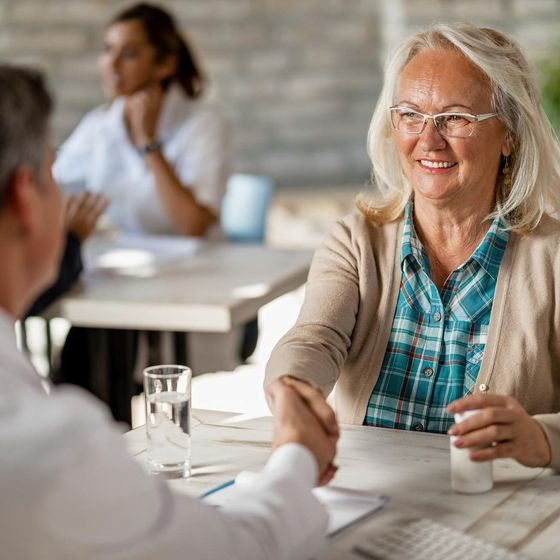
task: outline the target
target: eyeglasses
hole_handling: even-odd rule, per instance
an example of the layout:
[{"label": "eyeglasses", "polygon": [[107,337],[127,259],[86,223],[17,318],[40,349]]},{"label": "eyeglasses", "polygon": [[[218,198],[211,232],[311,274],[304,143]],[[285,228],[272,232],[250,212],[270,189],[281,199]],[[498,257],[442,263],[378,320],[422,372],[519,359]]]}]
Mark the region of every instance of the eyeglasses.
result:
[{"label": "eyeglasses", "polygon": [[475,123],[483,121],[498,116],[496,112],[476,115],[468,113],[456,112],[446,112],[432,115],[424,114],[404,106],[394,106],[389,108],[391,116],[392,125],[395,130],[402,133],[411,134],[421,134],[424,130],[427,122],[431,119],[440,134],[447,137],[452,137],[465,138],[472,135],[475,127]]}]

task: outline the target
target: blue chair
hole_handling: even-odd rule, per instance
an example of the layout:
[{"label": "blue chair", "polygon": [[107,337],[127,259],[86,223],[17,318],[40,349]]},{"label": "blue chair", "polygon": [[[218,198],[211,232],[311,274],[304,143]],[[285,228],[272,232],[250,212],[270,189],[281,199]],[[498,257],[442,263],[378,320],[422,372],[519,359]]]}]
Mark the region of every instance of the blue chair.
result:
[{"label": "blue chair", "polygon": [[[221,210],[221,224],[222,230],[228,239],[235,242],[258,243],[263,243],[265,238],[266,220],[274,188],[274,182],[269,177],[245,174],[234,174],[229,179]],[[238,355],[243,363],[254,352],[258,337],[258,320],[256,318],[245,324]]]},{"label": "blue chair", "polygon": [[269,177],[245,174],[234,174],[229,179],[221,210],[221,227],[227,238],[236,242],[245,242],[260,243],[264,242],[267,215],[274,188],[274,182]]}]

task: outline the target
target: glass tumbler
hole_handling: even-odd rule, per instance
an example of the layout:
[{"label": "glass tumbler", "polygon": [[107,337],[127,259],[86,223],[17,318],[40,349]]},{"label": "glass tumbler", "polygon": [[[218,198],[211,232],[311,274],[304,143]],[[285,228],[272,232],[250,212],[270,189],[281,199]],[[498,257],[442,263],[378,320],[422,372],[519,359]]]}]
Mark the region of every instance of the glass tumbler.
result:
[{"label": "glass tumbler", "polygon": [[152,474],[168,478],[182,478],[191,476],[191,389],[192,373],[189,367],[178,365],[157,365],[145,369],[143,373],[144,389],[146,401],[146,416],[147,448],[149,469]]}]

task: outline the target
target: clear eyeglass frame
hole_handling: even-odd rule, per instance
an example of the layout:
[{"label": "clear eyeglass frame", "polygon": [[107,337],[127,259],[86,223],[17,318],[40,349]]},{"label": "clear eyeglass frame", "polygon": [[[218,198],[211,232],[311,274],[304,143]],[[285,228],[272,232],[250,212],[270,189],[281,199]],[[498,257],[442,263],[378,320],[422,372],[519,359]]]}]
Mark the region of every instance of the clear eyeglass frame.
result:
[{"label": "clear eyeglass frame", "polygon": [[[476,123],[498,116],[496,112],[481,114],[474,114],[462,112],[445,112],[431,115],[425,114],[405,106],[396,105],[389,108],[393,128],[398,132],[409,134],[420,135],[424,130],[428,121],[432,120],[437,131],[442,135],[448,137],[467,138],[473,134]],[[407,123],[398,119],[403,116],[409,113],[411,120]]]}]

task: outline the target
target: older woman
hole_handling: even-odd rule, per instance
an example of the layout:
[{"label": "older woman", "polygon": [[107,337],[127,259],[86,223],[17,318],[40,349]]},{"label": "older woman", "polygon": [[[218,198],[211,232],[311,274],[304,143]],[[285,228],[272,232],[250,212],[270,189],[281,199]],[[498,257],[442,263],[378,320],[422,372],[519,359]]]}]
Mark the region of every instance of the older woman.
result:
[{"label": "older woman", "polygon": [[[560,208],[560,151],[544,114],[528,63],[514,42],[497,31],[461,24],[436,26],[401,43],[389,63],[385,82],[369,131],[368,144],[377,193],[358,198],[359,212],[338,222],[316,254],[310,272],[305,301],[296,324],[277,345],[267,367],[266,384],[285,374],[308,382],[328,395],[336,384],[334,400],[340,421],[372,426],[456,434],[458,447],[483,446],[470,454],[475,461],[511,456],[526,465],[560,467],[560,224],[548,214]],[[480,408],[481,412],[454,426],[451,413]]]}]

